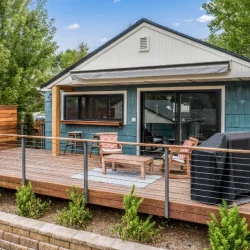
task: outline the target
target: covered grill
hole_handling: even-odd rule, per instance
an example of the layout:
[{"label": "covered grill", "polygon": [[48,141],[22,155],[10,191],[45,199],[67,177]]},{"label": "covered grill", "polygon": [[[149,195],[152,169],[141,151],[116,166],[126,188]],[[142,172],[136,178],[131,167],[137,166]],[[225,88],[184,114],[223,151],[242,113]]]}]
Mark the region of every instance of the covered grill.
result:
[{"label": "covered grill", "polygon": [[[223,199],[230,203],[238,196],[243,196],[250,193],[250,154],[222,152],[208,151],[201,151],[195,150],[192,155],[191,166],[191,199],[197,201],[209,204],[215,204],[220,203],[222,199]],[[250,132],[239,132],[237,133],[217,133],[201,144],[200,147],[235,149],[250,150]]]}]

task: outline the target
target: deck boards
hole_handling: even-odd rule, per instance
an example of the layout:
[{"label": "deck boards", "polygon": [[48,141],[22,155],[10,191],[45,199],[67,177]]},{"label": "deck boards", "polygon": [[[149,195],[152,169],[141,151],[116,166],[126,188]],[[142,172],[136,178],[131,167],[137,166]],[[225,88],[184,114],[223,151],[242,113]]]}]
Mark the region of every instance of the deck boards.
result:
[{"label": "deck boards", "polygon": [[[83,180],[75,179],[72,176],[83,172],[83,156],[71,154],[55,157],[51,155],[51,151],[35,149],[26,149],[26,166],[27,179],[32,182],[34,190],[36,193],[62,198],[67,198],[66,189],[70,189],[74,185],[78,186],[83,191]],[[190,200],[190,182],[187,178],[182,180],[176,179],[170,179],[170,191],[169,195],[170,201],[169,206],[169,214],[170,218],[199,223],[206,223],[210,218],[210,213],[213,212],[217,213],[217,206],[211,205],[207,205]],[[93,204],[123,209],[123,195],[130,192],[130,188],[125,186],[97,182],[89,181],[89,203]],[[21,184],[21,148],[11,148],[13,149],[0,150],[0,187],[10,188],[14,189]],[[160,216],[164,216],[165,191],[165,181],[163,175],[160,179],[149,185],[144,188],[136,188],[137,195],[144,198],[140,211],[146,213]],[[239,207],[242,214],[250,223],[250,205],[246,204]],[[88,160],[89,169],[101,167],[98,157],[93,157]],[[140,167],[126,166],[121,168],[117,168],[117,171],[129,171],[131,170],[140,172]],[[159,171],[160,165],[154,165],[154,174],[162,175]],[[147,171],[146,178],[149,170],[150,169],[146,168]]]}]

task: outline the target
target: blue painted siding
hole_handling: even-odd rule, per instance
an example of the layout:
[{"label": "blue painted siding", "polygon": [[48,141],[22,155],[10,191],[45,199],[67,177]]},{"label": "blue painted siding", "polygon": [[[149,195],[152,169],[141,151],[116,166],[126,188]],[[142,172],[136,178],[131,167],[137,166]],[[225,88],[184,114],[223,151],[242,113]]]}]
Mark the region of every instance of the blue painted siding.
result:
[{"label": "blue painted siding", "polygon": [[[47,91],[45,95],[45,117],[46,121],[45,128],[45,136],[50,137],[52,136],[52,93],[51,91]],[[46,149],[51,149],[51,141],[47,140],[46,141]]]},{"label": "blue painted siding", "polygon": [[[186,83],[153,85],[152,87],[175,87],[197,86],[197,90],[199,86],[216,86],[224,84],[226,88],[225,111],[225,131],[229,132],[238,131],[250,131],[250,82],[230,82],[228,83],[216,82],[214,83]],[[137,124],[131,122],[131,117],[137,117],[137,86],[104,86],[100,87],[81,87],[75,88],[75,91],[105,91],[126,90],[128,99],[127,108],[127,125],[122,128],[112,127],[69,125],[61,124],[61,137],[68,137],[68,132],[73,130],[82,131],[84,138],[91,139],[92,137],[92,133],[103,132],[118,132],[119,140],[122,141],[136,142],[137,130]],[[46,116],[46,136],[51,136],[52,115],[51,112],[51,98],[49,98],[51,92],[47,92],[45,100]],[[136,154],[136,148],[131,146],[124,146],[124,154]],[[171,132],[167,130],[164,136],[169,137]],[[165,128],[161,126],[154,128],[159,131]],[[150,89],[150,85],[139,86]],[[64,149],[64,143],[60,148]],[[48,142],[48,149],[50,149],[50,145]]]},{"label": "blue painted siding", "polygon": [[250,131],[250,82],[237,82],[233,83],[230,83],[226,85],[226,113],[225,126],[225,130],[228,132],[246,131]]},{"label": "blue painted siding", "polygon": [[[131,120],[132,117],[137,117],[137,112],[136,108],[137,100],[137,91],[135,86],[119,86],[115,87],[114,86],[110,87],[95,87],[75,88],[75,92],[86,91],[104,91],[127,90],[127,100],[128,98],[127,107],[127,125],[121,128],[116,127],[100,126],[89,126],[73,125],[69,125],[61,124],[61,137],[67,137],[69,131],[74,131],[74,130],[83,132],[83,137],[87,139],[92,139],[92,133],[105,132],[118,132],[119,140],[122,141],[136,142],[136,129],[137,131],[136,123],[132,123]],[[126,154],[136,154],[136,148],[131,146],[124,146],[122,151]]]}]

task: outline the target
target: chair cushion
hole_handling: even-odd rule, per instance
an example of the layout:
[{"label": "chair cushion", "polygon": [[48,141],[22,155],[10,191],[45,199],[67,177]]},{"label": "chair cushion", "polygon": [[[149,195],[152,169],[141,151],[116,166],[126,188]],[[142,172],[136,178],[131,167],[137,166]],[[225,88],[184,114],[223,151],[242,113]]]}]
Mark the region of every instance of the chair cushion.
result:
[{"label": "chair cushion", "polygon": [[[104,135],[100,135],[100,140],[105,141],[116,142],[118,141],[118,137],[117,134],[102,134]],[[118,149],[118,144],[112,143],[101,143],[102,150],[103,149]]]},{"label": "chair cushion", "polygon": [[173,156],[172,160],[177,162],[185,164],[185,161],[177,156]]},{"label": "chair cushion", "polygon": [[107,149],[103,148],[102,151],[104,153],[111,153],[109,154],[116,153],[122,153],[122,150],[120,149]]},{"label": "chair cushion", "polygon": [[153,138],[153,143],[162,143],[164,141],[160,138]]},{"label": "chair cushion", "polygon": [[[177,156],[173,155],[172,161],[173,160],[177,162],[182,163],[184,164],[185,162],[185,160],[183,160]],[[162,159],[166,160],[165,159],[165,154],[163,154],[162,157]],[[170,154],[168,157],[170,158]]]},{"label": "chair cushion", "polygon": [[[191,147],[195,145],[195,142],[191,140],[185,140],[184,144],[182,145],[185,146]],[[180,153],[183,152],[187,153],[191,153],[192,151],[192,149],[188,149],[182,148],[180,149]],[[178,156],[181,160],[185,160],[187,156],[186,154],[178,154]]]}]

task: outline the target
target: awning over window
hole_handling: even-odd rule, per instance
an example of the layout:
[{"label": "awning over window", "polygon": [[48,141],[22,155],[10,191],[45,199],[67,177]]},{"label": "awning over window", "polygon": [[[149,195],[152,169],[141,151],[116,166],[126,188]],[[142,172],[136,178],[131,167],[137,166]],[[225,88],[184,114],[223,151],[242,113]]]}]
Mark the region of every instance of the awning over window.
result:
[{"label": "awning over window", "polygon": [[73,80],[88,80],[111,79],[137,78],[149,77],[166,76],[191,75],[212,74],[217,74],[224,73],[228,72],[229,68],[229,62],[224,62],[222,63],[217,63],[193,65],[192,66],[188,65],[178,66],[169,67],[169,66],[164,67],[164,66],[144,68],[138,68],[106,70],[94,71],[71,71],[71,76]]}]

